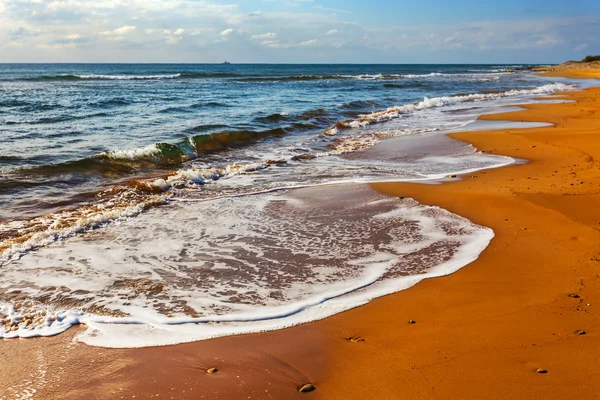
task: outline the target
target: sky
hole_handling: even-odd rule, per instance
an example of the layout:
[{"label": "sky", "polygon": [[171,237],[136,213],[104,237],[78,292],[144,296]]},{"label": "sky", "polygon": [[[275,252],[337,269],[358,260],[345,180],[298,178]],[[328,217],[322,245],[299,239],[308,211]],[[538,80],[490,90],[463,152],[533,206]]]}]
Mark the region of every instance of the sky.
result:
[{"label": "sky", "polygon": [[0,0],[0,62],[127,62],[196,63],[228,61],[238,63],[556,63],[600,53],[600,0],[410,0],[62,0]]}]

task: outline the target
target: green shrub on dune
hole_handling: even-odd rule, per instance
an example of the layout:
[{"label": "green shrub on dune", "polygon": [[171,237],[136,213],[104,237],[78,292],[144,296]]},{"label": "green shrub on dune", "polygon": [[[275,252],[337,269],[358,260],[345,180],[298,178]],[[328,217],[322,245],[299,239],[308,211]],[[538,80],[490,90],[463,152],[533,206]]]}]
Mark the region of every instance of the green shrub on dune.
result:
[{"label": "green shrub on dune", "polygon": [[593,55],[589,55],[584,58],[583,58],[581,62],[586,63],[596,61],[600,61],[600,55],[592,56]]}]

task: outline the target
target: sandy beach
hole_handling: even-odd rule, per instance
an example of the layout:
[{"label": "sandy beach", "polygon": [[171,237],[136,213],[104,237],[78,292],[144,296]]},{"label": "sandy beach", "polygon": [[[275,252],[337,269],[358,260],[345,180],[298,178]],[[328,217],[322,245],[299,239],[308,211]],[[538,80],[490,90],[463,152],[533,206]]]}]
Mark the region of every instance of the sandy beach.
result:
[{"label": "sandy beach", "polygon": [[[121,350],[97,348],[71,342],[79,328],[55,337],[30,340],[5,340],[0,343],[0,353],[7,362],[0,364],[0,399],[100,399],[141,398],[192,399],[207,398],[238,399],[282,399],[298,397],[333,399],[592,399],[600,394],[600,359],[596,350],[600,344],[600,252],[598,245],[600,238],[600,141],[600,87],[558,95],[575,103],[523,105],[524,111],[484,116],[480,119],[552,123],[552,127],[451,134],[452,138],[470,143],[481,151],[523,159],[529,162],[496,169],[481,171],[438,185],[399,183],[371,184],[373,190],[391,196],[411,197],[423,204],[438,206],[494,230],[496,237],[476,261],[450,276],[426,280],[405,291],[374,300],[367,305],[318,321],[279,331],[231,337],[165,347]],[[560,76],[600,78],[599,71],[559,71]],[[297,389],[308,382],[317,387],[312,393],[299,393]],[[214,367],[219,371],[208,375],[207,370]]]}]

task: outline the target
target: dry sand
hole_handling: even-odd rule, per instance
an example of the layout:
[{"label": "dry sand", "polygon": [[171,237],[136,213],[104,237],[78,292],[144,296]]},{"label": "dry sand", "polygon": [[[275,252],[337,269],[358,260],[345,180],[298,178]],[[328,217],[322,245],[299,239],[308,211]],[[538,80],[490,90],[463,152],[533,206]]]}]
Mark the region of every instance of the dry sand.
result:
[{"label": "dry sand", "polygon": [[[145,398],[180,399],[222,398],[229,399],[286,399],[296,397],[335,399],[588,399],[600,398],[600,239],[600,87],[566,95],[577,103],[528,105],[524,111],[487,116],[482,119],[552,122],[556,127],[452,134],[455,139],[466,141],[485,151],[526,159],[530,163],[479,172],[458,181],[437,185],[395,183],[371,185],[374,189],[390,195],[413,197],[422,203],[437,205],[493,229],[497,235],[478,260],[450,276],[425,281],[406,291],[375,300],[367,305],[317,322],[280,331],[157,348],[130,350],[99,349],[70,343],[75,331],[54,338],[0,342],[0,398],[81,399]],[[297,387],[307,382],[315,383],[316,392],[298,394]],[[38,390],[33,397],[17,397],[27,388]],[[363,336],[364,342],[347,341],[350,336]],[[209,367],[218,367],[218,373],[206,374]],[[535,372],[539,368],[547,370],[546,375]]]},{"label": "dry sand", "polygon": [[600,75],[600,61],[594,61],[586,63],[574,62],[569,62],[555,66],[535,68],[536,71],[542,72],[541,75],[546,76],[553,77],[581,78],[598,78]]}]

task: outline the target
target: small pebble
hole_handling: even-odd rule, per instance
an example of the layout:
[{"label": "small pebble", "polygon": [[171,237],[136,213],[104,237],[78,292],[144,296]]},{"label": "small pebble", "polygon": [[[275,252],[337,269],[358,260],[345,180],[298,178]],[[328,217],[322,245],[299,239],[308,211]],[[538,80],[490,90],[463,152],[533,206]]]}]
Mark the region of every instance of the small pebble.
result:
[{"label": "small pebble", "polygon": [[409,320],[408,323],[410,324],[414,324],[417,322],[414,320]]},{"label": "small pebble", "polygon": [[365,340],[364,338],[360,337],[350,337],[348,340],[355,343],[362,342],[366,341]]},{"label": "small pebble", "polygon": [[214,367],[213,368],[209,368],[207,371],[208,374],[212,374],[218,372],[218,369]]},{"label": "small pebble", "polygon": [[578,335],[584,335],[587,333],[583,330],[577,330],[575,333]]},{"label": "small pebble", "polygon": [[305,384],[301,386],[298,390],[301,393],[311,392],[315,390],[316,388],[315,386],[309,383],[310,384]]},{"label": "small pebble", "polygon": [[572,298],[579,298],[581,297],[577,294],[570,294],[569,296]]},{"label": "small pebble", "polygon": [[545,369],[540,368],[535,371],[540,374],[545,374],[549,372]]}]

